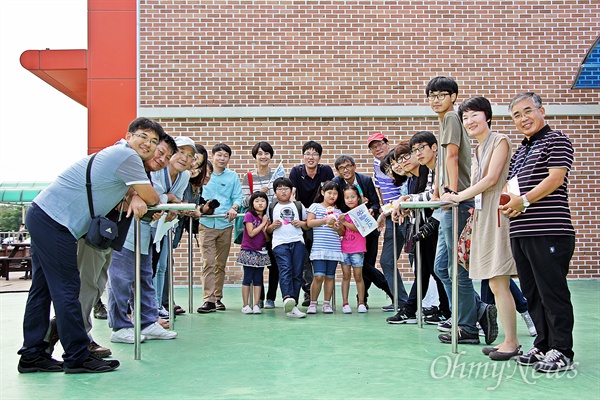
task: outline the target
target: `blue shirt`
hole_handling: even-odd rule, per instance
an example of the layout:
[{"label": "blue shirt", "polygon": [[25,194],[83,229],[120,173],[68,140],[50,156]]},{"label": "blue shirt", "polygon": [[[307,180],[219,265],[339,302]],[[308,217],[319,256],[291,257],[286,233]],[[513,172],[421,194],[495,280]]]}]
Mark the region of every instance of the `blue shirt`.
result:
[{"label": "blue shirt", "polygon": [[[209,200],[215,199],[219,201],[220,205],[214,212],[215,215],[220,214],[225,214],[235,203],[239,208],[242,203],[242,191],[239,177],[235,172],[229,169],[226,169],[220,174],[213,173],[211,178],[207,185],[203,187],[203,195],[204,199]],[[200,223],[209,228],[224,229],[233,225],[224,217],[219,218],[201,218]]]},{"label": "blue shirt", "polygon": [[[94,210],[95,214],[104,216],[115,207],[123,198],[132,184],[150,184],[150,180],[146,174],[141,157],[130,146],[115,145],[99,151],[93,161],[91,173],[92,193]],[[86,170],[91,156],[87,156],[74,164],[61,173],[56,180],[36,197],[34,201],[45,213],[58,223],[66,227],[77,240],[87,233],[91,221],[86,188]]]}]

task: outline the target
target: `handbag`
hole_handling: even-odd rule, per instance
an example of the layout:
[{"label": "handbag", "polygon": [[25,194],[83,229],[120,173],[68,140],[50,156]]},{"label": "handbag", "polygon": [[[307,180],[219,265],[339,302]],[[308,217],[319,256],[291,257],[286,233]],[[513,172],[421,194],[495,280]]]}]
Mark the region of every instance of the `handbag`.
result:
[{"label": "handbag", "polygon": [[109,248],[118,234],[118,227],[115,222],[103,216],[99,215],[96,216],[94,212],[91,183],[91,167],[96,154],[91,156],[86,171],[86,187],[89,211],[90,212],[91,220],[88,230],[85,236],[85,243],[92,247],[101,250],[105,250]]},{"label": "handbag", "polygon": [[[236,217],[234,224],[234,243],[241,244],[243,239],[243,234],[245,227],[244,221],[244,217]],[[250,190],[250,194],[254,193],[253,192],[253,179],[250,170],[247,174],[247,178]],[[245,214],[249,207],[240,206],[238,213]]]},{"label": "handbag", "polygon": [[459,237],[458,246],[458,264],[462,265],[467,271],[469,268],[469,262],[471,242],[472,230],[473,213],[474,209],[470,207],[468,211],[470,215],[467,220],[465,225]]}]

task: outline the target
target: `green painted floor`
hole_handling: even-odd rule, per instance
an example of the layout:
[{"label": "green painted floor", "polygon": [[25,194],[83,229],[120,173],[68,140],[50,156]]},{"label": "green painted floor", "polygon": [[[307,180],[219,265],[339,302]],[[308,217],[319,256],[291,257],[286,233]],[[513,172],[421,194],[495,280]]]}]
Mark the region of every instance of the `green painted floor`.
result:
[{"label": "green painted floor", "polygon": [[[579,364],[577,370],[553,375],[534,373],[531,369],[518,367],[512,362],[493,362],[481,354],[481,346],[461,345],[457,356],[450,352],[450,346],[438,342],[436,327],[428,325],[421,329],[414,325],[388,325],[384,319],[392,314],[383,313],[375,307],[387,304],[383,293],[374,289],[370,299],[371,311],[365,315],[342,315],[340,301],[335,315],[318,314],[299,321],[285,318],[280,301],[275,310],[265,310],[262,315],[242,315],[241,310],[240,288],[225,288],[224,302],[230,310],[204,315],[194,313],[178,316],[175,327],[180,336],[172,341],[150,341],[142,345],[142,360],[134,361],[133,345],[109,343],[110,331],[105,321],[95,320],[94,337],[99,343],[110,347],[122,366],[117,371],[103,374],[66,375],[61,373],[19,374],[16,369],[18,358],[16,353],[22,342],[21,325],[27,293],[0,293],[0,399],[183,399],[190,398],[225,399],[387,399],[408,398],[483,399],[492,398],[535,399],[565,398],[600,399],[600,281],[571,281],[570,285],[575,309],[575,359]],[[518,332],[523,348],[528,349],[532,342],[523,322],[519,319]],[[176,289],[176,299],[187,309],[187,289]],[[195,291],[196,307],[200,305],[201,293],[200,289]],[[53,355],[60,357],[60,348]]]}]

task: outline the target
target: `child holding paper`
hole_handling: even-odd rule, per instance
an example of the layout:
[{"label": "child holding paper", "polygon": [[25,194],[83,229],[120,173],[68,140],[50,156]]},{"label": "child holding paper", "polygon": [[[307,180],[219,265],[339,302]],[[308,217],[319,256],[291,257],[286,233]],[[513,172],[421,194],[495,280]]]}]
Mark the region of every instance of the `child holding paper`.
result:
[{"label": "child holding paper", "polygon": [[[339,223],[346,228],[345,233],[342,239],[341,246],[344,260],[341,262],[343,275],[342,284],[343,314],[349,314],[353,312],[349,305],[348,298],[351,274],[353,270],[354,279],[356,284],[358,300],[358,313],[366,313],[367,309],[364,303],[364,290],[365,288],[362,273],[362,269],[366,247],[366,238],[361,235],[348,214],[341,214],[339,218]],[[349,209],[355,209],[361,202],[359,189],[354,185],[348,185],[343,191],[344,202]]]}]

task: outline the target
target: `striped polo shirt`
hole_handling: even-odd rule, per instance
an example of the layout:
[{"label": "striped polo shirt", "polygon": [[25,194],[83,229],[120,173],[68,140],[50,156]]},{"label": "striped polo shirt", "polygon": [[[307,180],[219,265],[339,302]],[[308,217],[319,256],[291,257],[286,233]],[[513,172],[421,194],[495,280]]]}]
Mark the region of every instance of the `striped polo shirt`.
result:
[{"label": "striped polo shirt", "polygon": [[530,205],[525,212],[510,220],[510,237],[542,236],[561,235],[574,236],[575,232],[571,220],[567,191],[568,177],[573,161],[573,147],[568,137],[560,131],[553,130],[547,125],[529,139],[524,139],[520,147],[511,158],[508,180],[517,177],[521,195],[526,194],[530,191],[549,175],[549,169],[556,168],[567,168],[567,174],[564,183],[552,193]]},{"label": "striped polo shirt", "polygon": [[391,178],[381,171],[380,165],[381,163],[379,159],[374,159],[374,181],[375,187],[380,189],[382,197],[383,204],[386,204],[397,199],[401,196],[401,188],[394,185],[392,178]]}]

